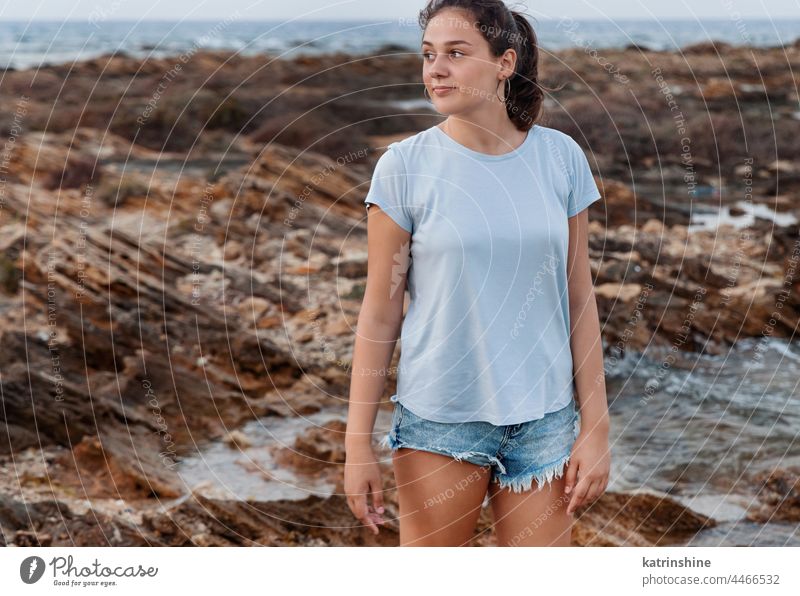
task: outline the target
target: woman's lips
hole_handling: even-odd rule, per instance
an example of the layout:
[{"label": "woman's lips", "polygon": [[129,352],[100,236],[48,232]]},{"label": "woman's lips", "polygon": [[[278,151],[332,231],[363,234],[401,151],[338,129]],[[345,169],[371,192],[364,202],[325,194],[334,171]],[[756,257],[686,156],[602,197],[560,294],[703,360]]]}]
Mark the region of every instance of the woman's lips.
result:
[{"label": "woman's lips", "polygon": [[435,86],[437,87],[433,87],[433,90],[436,95],[439,96],[447,95],[455,89],[454,87],[444,86]]}]

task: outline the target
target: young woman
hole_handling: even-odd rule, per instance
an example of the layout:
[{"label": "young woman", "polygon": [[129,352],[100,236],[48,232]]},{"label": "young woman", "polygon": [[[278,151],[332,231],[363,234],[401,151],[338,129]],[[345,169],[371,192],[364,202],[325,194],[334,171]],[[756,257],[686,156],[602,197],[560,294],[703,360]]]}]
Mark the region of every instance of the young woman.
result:
[{"label": "young woman", "polygon": [[[608,420],[599,325],[588,258],[586,206],[601,198],[582,150],[570,135],[536,124],[544,97],[538,82],[538,42],[528,21],[499,0],[432,0],[420,14],[424,86],[438,112],[447,116],[442,123],[389,146],[376,165],[368,198],[368,279],[355,342],[346,443],[345,490],[352,513],[376,534],[383,519],[383,485],[371,441],[378,405],[399,332],[401,353],[391,430],[383,441],[391,448],[398,494],[401,545],[466,545],[473,536],[482,505],[488,495],[499,545],[570,545],[573,510],[598,498],[605,490],[609,473]],[[403,316],[405,288],[411,294],[407,314]]]}]

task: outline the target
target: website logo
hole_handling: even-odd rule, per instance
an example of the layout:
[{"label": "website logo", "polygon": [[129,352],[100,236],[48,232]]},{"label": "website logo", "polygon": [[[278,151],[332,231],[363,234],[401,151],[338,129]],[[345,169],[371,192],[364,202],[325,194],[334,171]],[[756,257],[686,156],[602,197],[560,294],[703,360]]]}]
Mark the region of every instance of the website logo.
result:
[{"label": "website logo", "polygon": [[31,556],[24,559],[20,565],[20,576],[23,582],[27,584],[34,584],[43,576],[45,569],[45,563],[43,559],[37,556]]}]

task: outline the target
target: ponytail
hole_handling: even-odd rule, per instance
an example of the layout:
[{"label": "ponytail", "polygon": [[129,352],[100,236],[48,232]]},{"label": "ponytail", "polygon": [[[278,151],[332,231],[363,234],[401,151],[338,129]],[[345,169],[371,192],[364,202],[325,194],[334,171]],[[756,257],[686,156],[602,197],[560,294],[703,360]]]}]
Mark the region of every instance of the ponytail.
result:
[{"label": "ponytail", "polygon": [[509,9],[502,0],[429,0],[428,5],[419,12],[419,23],[424,32],[428,23],[436,14],[445,9],[458,9],[466,12],[472,16],[480,32],[487,41],[494,56],[499,57],[509,48],[514,49],[518,55],[514,74],[510,78],[510,90],[505,100],[507,114],[518,130],[526,131],[531,129],[541,117],[544,100],[544,92],[553,90],[540,85],[538,80],[539,54],[538,41],[534,29],[523,13]]}]

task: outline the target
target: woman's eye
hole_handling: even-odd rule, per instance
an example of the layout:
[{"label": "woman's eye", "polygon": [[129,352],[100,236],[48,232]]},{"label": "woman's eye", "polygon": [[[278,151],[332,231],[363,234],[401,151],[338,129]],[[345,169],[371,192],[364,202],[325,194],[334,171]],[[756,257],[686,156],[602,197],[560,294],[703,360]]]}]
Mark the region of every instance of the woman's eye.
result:
[{"label": "woman's eye", "polygon": [[[425,60],[432,61],[433,59],[434,54],[429,52],[424,52],[426,53],[422,53],[422,56]],[[452,56],[457,54],[458,56],[456,57],[460,57],[465,55],[464,53],[458,50],[454,50],[450,52],[451,57]]]}]

